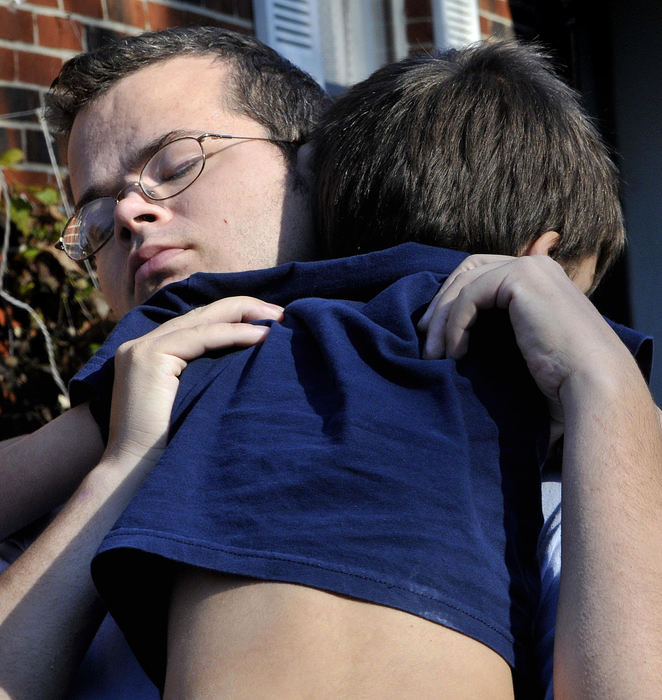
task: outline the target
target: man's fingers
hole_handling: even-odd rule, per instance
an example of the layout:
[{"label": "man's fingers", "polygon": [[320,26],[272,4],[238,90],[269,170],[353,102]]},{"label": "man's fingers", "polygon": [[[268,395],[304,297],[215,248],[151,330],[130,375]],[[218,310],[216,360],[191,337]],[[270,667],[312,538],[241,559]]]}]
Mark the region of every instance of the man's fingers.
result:
[{"label": "man's fingers", "polygon": [[[517,259],[512,256],[489,254],[475,254],[468,257],[450,273],[419,322],[418,327],[420,331],[425,331],[430,323],[436,307],[439,300],[451,301],[457,294],[462,287],[457,288],[456,282],[458,278],[473,270],[484,269],[488,266],[493,266],[500,263],[506,263],[512,260]],[[456,289],[455,294],[448,291],[452,288]],[[464,278],[470,281],[471,278]],[[469,283],[466,280],[464,284]]]},{"label": "man's fingers", "polygon": [[[252,297],[244,296],[237,296],[220,300],[202,308],[203,314],[207,311],[219,316],[218,320],[229,322],[249,321],[269,319],[274,320],[281,320],[283,316],[283,307],[260,300]],[[228,314],[221,319],[220,314]]]},{"label": "man's fingers", "polygon": [[513,291],[509,282],[509,277],[513,268],[513,263],[517,258],[508,261],[485,266],[480,270],[476,270],[471,280],[462,285],[447,315],[445,333],[445,340],[446,356],[457,359],[466,354],[468,348],[470,327],[474,324],[480,311],[495,308],[505,309],[509,307]]},{"label": "man's fingers", "polygon": [[[467,338],[463,337],[475,320],[477,308],[472,307],[469,297],[465,295],[463,304],[458,307],[458,299],[465,289],[475,284],[478,279],[489,273],[502,268],[515,259],[509,256],[485,255],[475,255],[468,258],[457,268],[451,274],[434,298],[418,325],[419,330],[427,332],[423,353],[424,359],[437,359],[444,356],[460,356],[466,352]],[[449,334],[449,319],[453,312],[454,324],[453,333]],[[449,353],[449,340],[453,347],[453,352]],[[462,326],[462,332],[458,333],[458,326]],[[481,295],[485,294],[487,287],[481,291]]]},{"label": "man's fingers", "polygon": [[145,335],[122,344],[116,352],[115,363],[117,374],[152,377],[177,378],[188,362],[213,350],[250,346],[263,341],[270,329],[266,326],[253,325],[245,321],[271,319],[280,320],[284,312],[281,307],[250,297],[243,296],[226,298],[195,309],[179,317],[171,319]]},{"label": "man's fingers", "polygon": [[469,256],[456,268],[451,273],[440,290],[442,292],[453,284],[458,276],[475,269],[482,268],[496,264],[508,262],[515,259],[513,256],[492,254],[475,254]]}]

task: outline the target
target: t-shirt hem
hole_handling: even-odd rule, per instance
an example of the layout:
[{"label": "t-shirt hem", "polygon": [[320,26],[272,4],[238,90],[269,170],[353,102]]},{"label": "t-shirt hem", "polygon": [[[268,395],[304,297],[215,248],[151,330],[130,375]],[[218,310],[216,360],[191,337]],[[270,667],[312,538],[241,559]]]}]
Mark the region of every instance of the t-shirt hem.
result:
[{"label": "t-shirt hem", "polygon": [[124,529],[112,532],[107,536],[96,557],[102,559],[109,555],[117,556],[122,549],[130,549],[161,557],[168,561],[225,573],[263,580],[284,582],[302,585],[401,610],[462,633],[486,645],[502,657],[510,666],[514,668],[516,642],[510,633],[492,624],[477,612],[469,610],[455,601],[421,585],[417,591],[368,570],[355,570],[350,567],[293,556],[279,552],[256,551],[223,546],[213,543],[185,538],[173,534],[154,531]]}]

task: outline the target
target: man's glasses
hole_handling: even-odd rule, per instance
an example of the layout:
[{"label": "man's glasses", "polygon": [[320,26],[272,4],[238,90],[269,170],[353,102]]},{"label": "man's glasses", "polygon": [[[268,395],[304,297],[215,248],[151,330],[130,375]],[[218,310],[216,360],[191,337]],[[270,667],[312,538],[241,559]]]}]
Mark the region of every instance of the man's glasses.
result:
[{"label": "man's glasses", "polygon": [[66,224],[56,247],[64,252],[74,261],[83,261],[88,259],[101,249],[112,237],[114,230],[114,209],[129,188],[138,187],[148,200],[159,201],[176,196],[192,185],[202,173],[208,156],[203,145],[204,139],[234,139],[268,141],[274,143],[292,143],[290,141],[261,137],[246,137],[205,133],[198,137],[184,137],[171,141],[159,150],[145,163],[137,182],[131,183],[122,188],[115,197],[105,197],[94,199],[76,211]]}]

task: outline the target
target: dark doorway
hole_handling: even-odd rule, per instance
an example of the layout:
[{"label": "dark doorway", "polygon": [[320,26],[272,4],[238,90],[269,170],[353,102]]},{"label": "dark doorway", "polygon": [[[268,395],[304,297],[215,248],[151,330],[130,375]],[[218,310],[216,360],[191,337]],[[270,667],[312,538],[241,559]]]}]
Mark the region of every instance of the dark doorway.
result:
[{"label": "dark doorway", "polygon": [[[609,4],[578,0],[509,0],[516,35],[519,39],[539,42],[550,52],[559,71],[568,83],[579,92],[583,104],[591,116],[609,148],[616,163],[620,167],[614,120],[612,52]],[[605,277],[592,298],[601,312],[613,320],[628,325],[632,323],[626,258],[624,256]]]}]

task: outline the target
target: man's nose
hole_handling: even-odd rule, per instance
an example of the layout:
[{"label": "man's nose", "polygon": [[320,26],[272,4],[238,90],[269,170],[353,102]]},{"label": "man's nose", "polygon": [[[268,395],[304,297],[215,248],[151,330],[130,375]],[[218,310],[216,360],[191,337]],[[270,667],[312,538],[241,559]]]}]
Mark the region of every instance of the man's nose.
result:
[{"label": "man's nose", "polygon": [[114,214],[114,220],[115,226],[114,231],[116,239],[123,245],[130,246],[135,236],[145,236],[147,230],[168,222],[172,217],[171,210],[160,202],[149,199],[142,191],[138,182],[127,184],[117,196],[117,202]]}]

